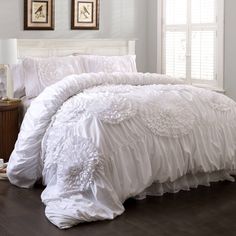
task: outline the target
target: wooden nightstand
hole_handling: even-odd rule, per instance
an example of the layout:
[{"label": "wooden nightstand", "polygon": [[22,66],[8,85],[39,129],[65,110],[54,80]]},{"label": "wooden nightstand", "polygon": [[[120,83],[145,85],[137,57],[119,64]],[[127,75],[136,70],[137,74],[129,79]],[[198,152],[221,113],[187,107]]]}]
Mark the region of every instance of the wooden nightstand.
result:
[{"label": "wooden nightstand", "polygon": [[7,102],[1,102],[0,100],[0,158],[3,158],[5,162],[7,162],[14,148],[15,143],[17,139],[19,130],[19,114],[20,102],[9,103]]}]

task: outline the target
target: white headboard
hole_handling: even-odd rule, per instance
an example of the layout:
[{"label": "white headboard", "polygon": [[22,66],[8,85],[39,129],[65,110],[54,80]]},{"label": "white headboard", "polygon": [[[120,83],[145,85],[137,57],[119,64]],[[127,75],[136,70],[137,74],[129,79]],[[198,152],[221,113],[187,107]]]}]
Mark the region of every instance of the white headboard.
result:
[{"label": "white headboard", "polygon": [[71,55],[76,53],[81,54],[85,54],[108,55],[135,55],[135,41],[133,40],[94,39],[18,39],[18,58],[31,57],[41,57],[58,56],[62,56]]}]

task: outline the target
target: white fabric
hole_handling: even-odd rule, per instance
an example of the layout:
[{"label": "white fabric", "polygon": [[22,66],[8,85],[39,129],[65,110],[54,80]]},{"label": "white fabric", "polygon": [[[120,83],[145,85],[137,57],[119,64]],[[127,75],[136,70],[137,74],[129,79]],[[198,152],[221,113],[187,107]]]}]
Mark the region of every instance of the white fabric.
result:
[{"label": "white fabric", "polygon": [[188,174],[183,176],[176,180],[172,182],[171,181],[167,181],[163,183],[156,182],[135,197],[137,200],[141,200],[146,198],[146,196],[161,196],[166,193],[176,193],[182,190],[187,191],[188,191],[192,188],[196,188],[200,185],[209,187],[211,182],[225,181],[225,180],[233,182],[235,181],[234,177],[232,177],[232,175],[236,175],[236,171],[217,171],[209,173],[204,173]]},{"label": "white fabric", "polygon": [[25,87],[26,96],[29,98],[33,98],[37,96],[47,87],[61,80],[66,76],[73,74],[80,74],[85,72],[83,68],[81,60],[78,57],[77,61],[73,56],[67,56],[65,57],[60,57],[38,58],[26,58],[23,60]]},{"label": "white fabric", "polygon": [[[124,211],[123,203],[127,198],[137,196],[142,197],[148,194],[161,194],[167,191],[178,191],[185,188],[183,184],[184,180],[178,181],[181,177],[186,176],[187,188],[217,180],[231,179],[229,174],[236,169],[236,104],[230,99],[223,95],[206,90],[185,85],[181,81],[159,75],[151,74],[125,73],[98,73],[92,74],[73,75],[45,89],[32,103],[25,116],[15,148],[11,156],[7,170],[10,181],[14,184],[21,187],[31,187],[41,176],[47,186],[42,195],[42,199],[46,206],[46,215],[50,221],[60,228],[67,228],[84,221],[91,221],[105,219],[112,219]],[[155,184],[161,185],[165,190],[152,192],[148,187],[152,185],[155,190]],[[168,190],[168,184],[176,181],[179,185],[175,188],[174,183]]]},{"label": "white fabric", "polygon": [[23,115],[22,113],[23,117],[30,106],[32,102],[35,98],[29,98],[25,96],[23,97],[21,97],[21,102],[23,109]]},{"label": "white fabric", "polygon": [[106,72],[106,73],[119,72],[127,72],[125,73],[133,72],[137,72],[136,61],[136,56],[134,55],[114,56],[109,56],[89,55],[82,55],[74,57],[77,59],[83,61],[84,68],[86,72],[87,73]]},{"label": "white fabric", "polygon": [[[108,56],[86,55],[82,55],[78,56],[55,57],[43,58],[25,58],[23,61],[24,85],[25,89],[25,93],[28,98],[33,98],[37,96],[47,87],[61,80],[68,75],[85,73],[98,72],[105,72],[109,73],[114,72],[137,72],[136,63],[136,56],[132,55],[118,56]],[[15,83],[16,85],[21,81],[16,78]],[[18,69],[22,70],[22,66]]]},{"label": "white fabric", "polygon": [[25,92],[24,77],[24,70],[22,62],[20,62],[16,64],[11,66],[11,77],[13,81],[13,94],[14,98],[20,98],[24,96],[25,96]]}]

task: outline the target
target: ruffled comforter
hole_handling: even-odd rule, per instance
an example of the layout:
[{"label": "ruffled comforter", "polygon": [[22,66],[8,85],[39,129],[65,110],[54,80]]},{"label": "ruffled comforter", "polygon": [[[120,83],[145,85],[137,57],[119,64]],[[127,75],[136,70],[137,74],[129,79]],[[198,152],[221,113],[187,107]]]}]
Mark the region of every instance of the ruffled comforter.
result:
[{"label": "ruffled comforter", "polygon": [[205,183],[215,180],[230,179],[230,173],[236,169],[236,103],[225,96],[217,93],[186,85],[182,81],[155,74],[127,74],[115,73],[111,74],[100,73],[94,74],[73,75],[45,89],[32,103],[24,119],[16,145],[9,162],[8,171],[8,177],[13,184],[22,187],[30,187],[42,176],[46,187],[42,194],[42,199],[46,206],[46,215],[50,221],[60,228],[68,228],[81,222],[105,219],[112,219],[124,211],[123,203],[127,198],[137,196],[142,197],[146,194],[161,194],[171,188],[176,191],[184,187],[175,188],[174,183],[186,182],[186,175],[191,187],[199,184],[200,175],[204,175]]}]

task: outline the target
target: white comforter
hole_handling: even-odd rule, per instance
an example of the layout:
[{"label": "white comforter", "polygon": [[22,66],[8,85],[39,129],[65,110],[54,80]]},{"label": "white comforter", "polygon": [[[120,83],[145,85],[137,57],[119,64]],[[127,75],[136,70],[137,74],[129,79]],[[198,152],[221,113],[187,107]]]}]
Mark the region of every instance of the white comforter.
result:
[{"label": "white comforter", "polygon": [[123,203],[127,198],[137,196],[154,183],[171,183],[178,180],[183,176],[191,175],[193,180],[199,173],[211,174],[220,171],[224,174],[220,179],[228,179],[230,171],[236,170],[236,104],[230,99],[223,95],[186,85],[181,81],[154,74],[109,74],[100,73],[94,74],[73,75],[45,89],[32,103],[24,119],[19,137],[9,162],[8,175],[11,182],[19,187],[31,187],[41,176],[46,186],[41,198],[46,205],[46,215],[51,222],[61,228],[68,228],[80,222],[107,219],[112,219],[124,211]]}]

